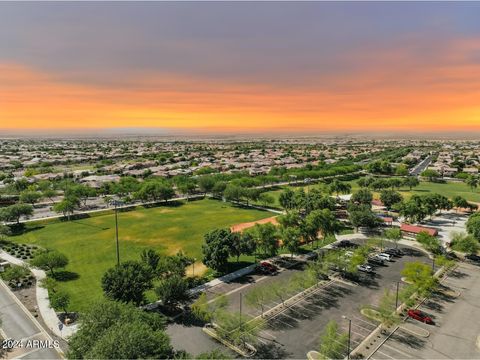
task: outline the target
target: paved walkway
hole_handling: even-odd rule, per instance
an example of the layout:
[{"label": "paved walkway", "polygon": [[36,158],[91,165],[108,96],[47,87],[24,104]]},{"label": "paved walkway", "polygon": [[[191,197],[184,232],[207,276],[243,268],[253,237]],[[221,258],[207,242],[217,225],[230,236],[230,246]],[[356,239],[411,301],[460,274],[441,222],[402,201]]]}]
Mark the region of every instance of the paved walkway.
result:
[{"label": "paved walkway", "polygon": [[47,289],[40,286],[40,281],[47,276],[45,271],[31,267],[25,262],[10,255],[2,250],[0,250],[0,257],[13,264],[21,266],[27,265],[31,270],[36,279],[36,299],[38,308],[44,322],[51,331],[56,335],[66,340],[70,336],[74,334],[77,330],[77,325],[63,326],[62,330],[59,329],[60,322],[55,311],[50,306]]}]

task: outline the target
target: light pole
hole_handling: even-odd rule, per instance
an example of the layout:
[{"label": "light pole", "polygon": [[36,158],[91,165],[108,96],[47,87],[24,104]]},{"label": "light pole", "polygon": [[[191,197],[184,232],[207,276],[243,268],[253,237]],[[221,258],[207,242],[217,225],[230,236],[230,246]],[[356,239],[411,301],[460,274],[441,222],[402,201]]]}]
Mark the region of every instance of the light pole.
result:
[{"label": "light pole", "polygon": [[399,291],[399,283],[397,280],[396,285],[396,295],[395,310],[398,308]]},{"label": "light pole", "polygon": [[118,206],[121,205],[121,202],[117,200],[113,200],[112,203],[114,205],[115,217],[115,233],[116,245],[117,265],[118,267],[120,264],[119,243],[118,234]]},{"label": "light pole", "polygon": [[347,317],[344,315],[342,315],[342,318],[348,320],[349,322],[348,338],[347,351],[347,360],[350,360],[350,351],[351,333],[351,323],[352,323],[351,319]]}]

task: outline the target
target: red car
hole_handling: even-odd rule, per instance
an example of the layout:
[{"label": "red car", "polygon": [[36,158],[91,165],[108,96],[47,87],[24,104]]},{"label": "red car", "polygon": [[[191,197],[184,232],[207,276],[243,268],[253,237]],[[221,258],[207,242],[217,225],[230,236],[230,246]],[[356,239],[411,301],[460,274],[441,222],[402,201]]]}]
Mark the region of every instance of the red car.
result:
[{"label": "red car", "polygon": [[410,318],[415,319],[419,321],[423,322],[427,324],[433,324],[433,320],[428,316],[419,310],[409,309],[407,313],[407,314]]},{"label": "red car", "polygon": [[261,272],[267,274],[273,274],[277,272],[278,270],[276,266],[270,263],[266,262],[262,262],[258,265],[257,269]]}]

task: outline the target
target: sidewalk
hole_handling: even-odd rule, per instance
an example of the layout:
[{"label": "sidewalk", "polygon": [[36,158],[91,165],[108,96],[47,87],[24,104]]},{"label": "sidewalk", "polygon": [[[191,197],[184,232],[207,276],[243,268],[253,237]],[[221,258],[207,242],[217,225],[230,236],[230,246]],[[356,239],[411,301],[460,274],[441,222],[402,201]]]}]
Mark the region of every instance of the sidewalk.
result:
[{"label": "sidewalk", "polygon": [[49,329],[57,336],[65,340],[77,331],[77,325],[63,326],[62,330],[59,329],[60,322],[54,309],[50,307],[47,289],[40,286],[40,281],[47,276],[45,271],[30,267],[27,263],[8,254],[2,250],[0,250],[0,257],[13,264],[21,266],[27,265],[29,267],[36,279],[36,299],[38,308],[44,322]]}]

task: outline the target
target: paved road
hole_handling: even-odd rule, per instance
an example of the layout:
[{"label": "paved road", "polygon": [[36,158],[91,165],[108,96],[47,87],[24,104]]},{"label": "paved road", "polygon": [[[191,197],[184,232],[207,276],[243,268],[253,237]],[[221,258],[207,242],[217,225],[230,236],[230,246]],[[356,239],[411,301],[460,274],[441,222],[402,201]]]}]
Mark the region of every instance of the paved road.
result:
[{"label": "paved road", "polygon": [[39,324],[15,297],[4,283],[0,281],[0,314],[2,321],[2,329],[7,338],[11,338],[15,341],[13,350],[7,354],[7,358],[25,359],[29,358],[36,359],[60,359],[62,358],[56,349],[56,345],[52,339]]},{"label": "paved road", "polygon": [[432,161],[432,156],[427,156],[424,160],[419,163],[410,173],[411,175],[416,176],[420,175],[423,171],[425,171]]}]

